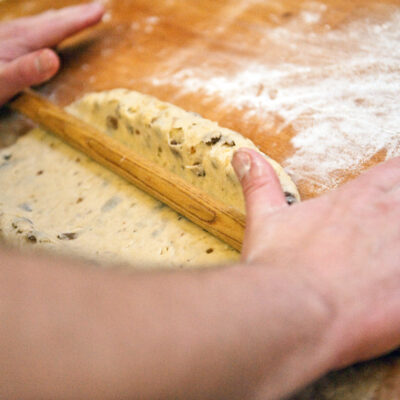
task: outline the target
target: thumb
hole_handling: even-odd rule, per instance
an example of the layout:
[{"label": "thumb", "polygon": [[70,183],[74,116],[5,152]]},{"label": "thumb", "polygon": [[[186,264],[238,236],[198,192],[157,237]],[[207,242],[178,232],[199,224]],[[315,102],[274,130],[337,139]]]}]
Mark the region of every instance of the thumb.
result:
[{"label": "thumb", "polygon": [[284,208],[288,206],[285,196],[281,188],[280,182],[273,168],[262,155],[253,150],[247,149],[240,149],[233,155],[232,164],[242,186],[245,200],[246,210],[246,231],[242,254],[249,254],[253,252],[252,246],[257,246],[260,242],[260,238],[264,236],[267,217],[278,209]]},{"label": "thumb", "polygon": [[39,84],[44,82],[51,78],[59,70],[59,59],[55,52],[49,49],[43,49],[20,57],[12,61],[0,66],[0,105],[3,104],[19,92],[30,86]]},{"label": "thumb", "polygon": [[240,149],[233,156],[232,164],[241,183],[245,199],[247,216],[248,222],[271,213],[277,209],[288,206],[285,196],[281,188],[280,182],[273,168],[260,153],[249,149]]}]

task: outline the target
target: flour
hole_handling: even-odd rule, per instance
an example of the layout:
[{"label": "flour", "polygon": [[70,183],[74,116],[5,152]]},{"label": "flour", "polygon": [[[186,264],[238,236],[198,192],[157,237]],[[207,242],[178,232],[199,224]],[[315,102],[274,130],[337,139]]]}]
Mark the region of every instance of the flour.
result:
[{"label": "flour", "polygon": [[[297,134],[291,139],[295,150],[283,165],[297,180],[301,179],[313,185],[317,193],[336,187],[344,179],[336,172],[343,170],[350,172],[357,171],[379,151],[388,159],[400,154],[400,28],[400,13],[397,7],[382,5],[375,10],[373,18],[360,8],[354,22],[340,25],[336,30],[322,23],[326,7],[313,7],[302,10],[287,23],[276,27],[264,27],[259,41],[266,53],[264,63],[250,58],[243,60],[234,60],[229,71],[235,70],[231,75],[219,69],[197,67],[185,68],[172,72],[167,70],[150,82],[156,86],[172,85],[180,88],[179,94],[197,93],[199,98],[213,96],[221,99],[221,107],[230,106],[242,111],[244,118],[261,120],[268,129],[268,124],[277,134],[290,125]],[[280,52],[287,55],[281,63],[271,59],[274,47],[279,47]],[[316,34],[311,26],[319,22],[320,33]],[[276,120],[277,115],[282,121],[278,126],[267,122]]]}]

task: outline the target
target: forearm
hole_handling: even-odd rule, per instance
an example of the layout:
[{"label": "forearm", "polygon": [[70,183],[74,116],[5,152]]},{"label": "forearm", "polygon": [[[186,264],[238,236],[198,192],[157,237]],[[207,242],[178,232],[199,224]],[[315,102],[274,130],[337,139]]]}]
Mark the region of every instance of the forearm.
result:
[{"label": "forearm", "polygon": [[0,254],[0,398],[48,398],[100,399],[113,398],[181,398],[186,400],[193,398],[272,398],[283,395],[317,377],[329,368],[333,350],[329,343],[330,316],[328,308],[314,290],[293,274],[259,267],[234,267],[202,272],[146,273],[127,274],[88,268],[73,268],[64,263],[13,255]]}]

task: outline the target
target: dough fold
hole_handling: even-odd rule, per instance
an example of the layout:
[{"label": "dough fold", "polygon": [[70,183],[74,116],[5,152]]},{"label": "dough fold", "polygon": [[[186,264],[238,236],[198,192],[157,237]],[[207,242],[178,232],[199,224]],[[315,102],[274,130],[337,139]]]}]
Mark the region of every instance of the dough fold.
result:
[{"label": "dough fold", "polygon": [[278,176],[288,202],[292,203],[301,200],[298,191],[292,180],[279,164],[259,151],[251,141],[240,134],[226,128],[220,127],[217,123],[150,96],[124,89],[115,89],[110,91],[88,94],[68,107],[68,111],[118,140],[134,151],[185,179],[188,183],[201,189],[217,199],[244,212],[245,208],[241,186],[231,164],[232,156],[237,149],[245,147],[253,149],[261,153],[273,167]]}]

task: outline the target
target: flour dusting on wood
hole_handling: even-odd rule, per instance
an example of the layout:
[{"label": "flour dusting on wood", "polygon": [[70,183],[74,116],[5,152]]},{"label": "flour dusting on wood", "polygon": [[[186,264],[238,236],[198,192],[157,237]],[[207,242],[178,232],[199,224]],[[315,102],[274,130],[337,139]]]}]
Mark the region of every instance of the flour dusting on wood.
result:
[{"label": "flour dusting on wood", "polygon": [[[313,182],[316,192],[322,192],[335,187],[342,182],[344,176],[337,171],[357,171],[379,152],[386,160],[400,154],[400,9],[386,5],[376,9],[374,15],[359,10],[356,20],[333,29],[322,23],[326,7],[315,3],[307,3],[313,6],[302,10],[286,24],[275,27],[262,27],[259,45],[265,48],[265,62],[255,61],[250,58],[235,61],[235,73],[229,74],[218,68],[213,69],[200,66],[166,72],[151,80],[154,86],[172,85],[180,88],[180,94],[193,93],[221,98],[222,104],[242,110],[247,118],[258,118],[267,121],[279,116],[282,122],[273,128],[277,134],[290,125],[296,133],[291,141],[295,151],[284,163],[285,168],[297,179]],[[283,60],[273,60],[273,48],[279,46],[281,53],[287,54]],[[311,27],[318,23],[318,35]]]}]

